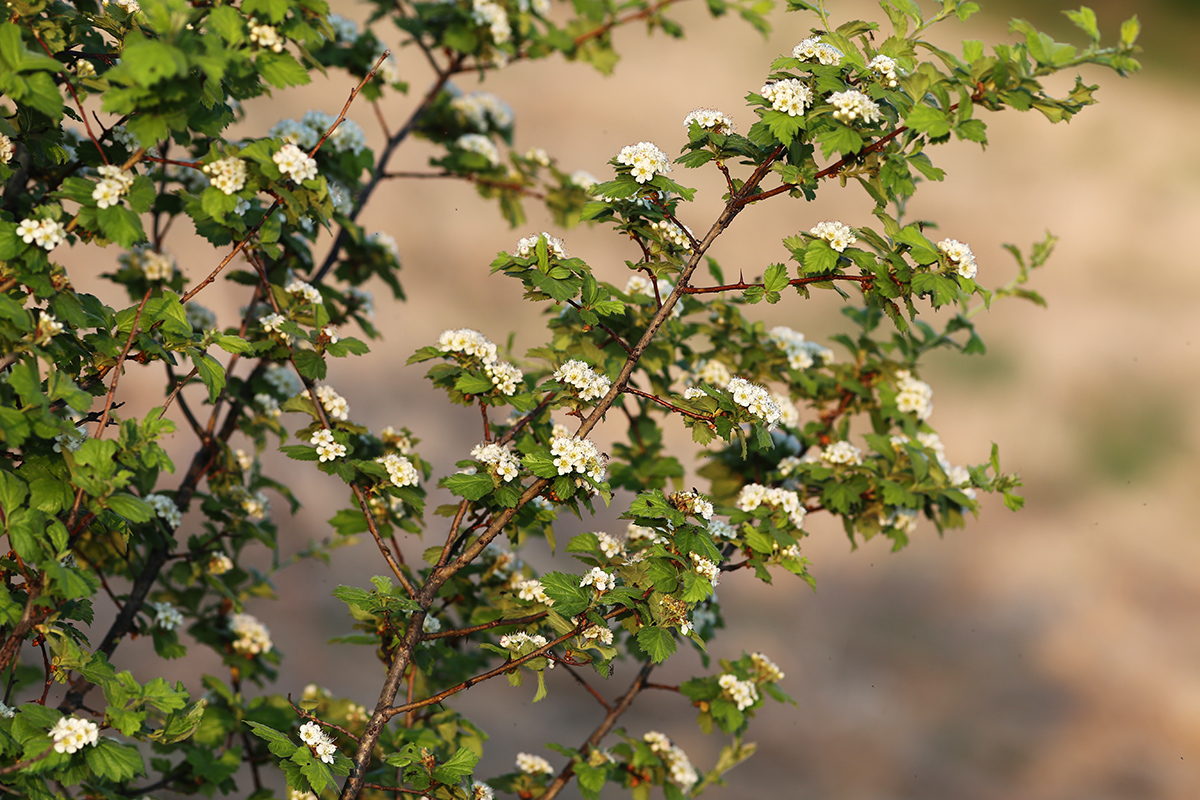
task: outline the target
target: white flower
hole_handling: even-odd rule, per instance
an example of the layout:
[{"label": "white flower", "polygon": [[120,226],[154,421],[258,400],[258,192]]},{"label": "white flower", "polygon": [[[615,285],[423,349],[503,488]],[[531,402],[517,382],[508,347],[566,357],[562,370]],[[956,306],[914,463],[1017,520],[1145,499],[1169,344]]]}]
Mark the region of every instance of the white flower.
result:
[{"label": "white flower", "polygon": [[815,61],[827,66],[839,64],[843,55],[841,51],[831,45],[823,42],[817,37],[811,37],[803,40],[794,47],[792,54],[795,59],[802,61]]},{"label": "white flower", "polygon": [[477,91],[455,97],[450,101],[451,108],[457,112],[479,133],[486,133],[490,130],[500,131],[512,128],[514,117],[511,107],[493,93]]},{"label": "white flower", "polygon": [[904,413],[916,413],[918,419],[923,420],[930,416],[933,408],[932,399],[932,389],[929,384],[913,378],[908,370],[901,370],[896,373],[897,383],[896,405],[899,410]]},{"label": "white flower", "polygon": [[317,796],[310,791],[302,791],[289,787],[287,791],[287,796],[288,800],[318,800]]},{"label": "white flower", "polygon": [[53,740],[54,750],[58,753],[73,754],[87,746],[95,746],[98,742],[98,727],[94,722],[73,716],[60,718],[50,730],[49,734]]},{"label": "white flower", "polygon": [[[366,139],[365,134],[361,127],[354,120],[344,118],[329,135],[326,144],[338,152],[350,152],[356,155],[366,148]],[[320,110],[309,110],[301,120],[301,125],[305,126],[315,135],[317,140],[337,122],[337,117]]]},{"label": "white flower", "polygon": [[694,552],[689,555],[693,563],[693,571],[710,581],[713,587],[718,586],[720,575],[720,570],[718,565],[714,562]]},{"label": "white flower", "polygon": [[284,397],[290,397],[299,393],[303,387],[299,379],[288,367],[278,364],[272,364],[266,370],[263,376],[264,380],[280,395]]},{"label": "white flower", "polygon": [[703,129],[711,129],[716,132],[728,134],[736,132],[736,128],[731,118],[719,110],[707,108],[700,108],[691,112],[685,117],[684,124],[687,130],[694,123]]},{"label": "white flower", "polygon": [[390,481],[397,487],[417,486],[420,480],[420,476],[416,468],[407,457],[392,452],[376,459],[379,463],[383,464],[388,473]]},{"label": "white flower", "polygon": [[243,613],[236,613],[230,616],[229,629],[236,637],[232,645],[233,650],[243,655],[251,656],[269,652],[273,646],[268,629],[261,622],[251,615]]},{"label": "white flower", "polygon": [[292,144],[305,151],[311,150],[316,144],[324,130],[316,130],[296,120],[286,119],[277,123],[268,132],[271,137],[279,138],[286,144]]},{"label": "white flower", "polygon": [[444,353],[460,353],[467,356],[479,358],[486,365],[497,361],[497,350],[495,344],[478,332],[471,329],[445,330],[440,336],[438,342],[439,350]]},{"label": "white flower", "polygon": [[773,392],[771,396],[780,410],[780,416],[779,425],[786,428],[794,428],[799,427],[800,421],[800,412],[790,398],[782,394]]},{"label": "white flower", "polygon": [[770,508],[781,509],[787,514],[791,523],[797,528],[802,528],[807,511],[801,502],[796,492],[776,487],[768,487],[755,483],[742,487],[735,504],[740,510],[748,512],[764,505]]},{"label": "white flower", "polygon": [[616,579],[614,575],[599,567],[593,567],[584,576],[580,582],[580,587],[594,586],[598,593],[603,593],[615,587],[616,583]]},{"label": "white flower", "polygon": [[401,431],[397,431],[393,426],[386,426],[380,433],[380,440],[386,446],[392,448],[402,455],[407,455],[411,453],[413,444],[407,432]]},{"label": "white flower", "polygon": [[553,775],[554,771],[553,767],[543,758],[539,756],[526,753],[518,753],[516,760],[516,765],[518,770],[524,773],[532,775],[542,774]]},{"label": "white flower", "polygon": [[178,527],[182,520],[182,515],[174,500],[166,495],[156,493],[147,495],[142,499],[153,507],[158,517],[166,521],[169,527],[173,529]]},{"label": "white flower", "polygon": [[725,521],[718,519],[711,519],[708,524],[707,529],[710,535],[717,539],[734,539],[737,535],[737,531],[732,525]]},{"label": "white flower", "polygon": [[423,620],[422,627],[423,633],[438,633],[441,629],[441,623],[439,619],[431,614]]},{"label": "white flower", "polygon": [[807,341],[802,333],[796,331],[786,326],[776,326],[769,331],[769,340],[785,352],[790,368],[800,371],[813,367],[818,357],[826,364],[832,361],[832,351],[814,342]]},{"label": "white flower", "polygon": [[353,211],[354,203],[352,194],[346,186],[337,181],[330,180],[327,185],[331,203],[335,212],[344,215],[348,215]]},{"label": "white flower", "polygon": [[73,433],[65,433],[56,435],[53,447],[54,452],[61,452],[64,448],[70,452],[77,452],[86,440],[88,435],[85,425],[78,425]]},{"label": "white flower", "polygon": [[92,198],[97,201],[97,206],[102,209],[116,205],[133,184],[134,178],[132,174],[118,166],[104,165],[97,168],[97,172],[102,178],[98,183],[92,194]]},{"label": "white flower", "polygon": [[611,387],[611,380],[605,376],[598,374],[584,362],[576,359],[572,359],[566,362],[553,373],[554,380],[575,388],[577,397],[583,401],[597,400],[605,396]]},{"label": "white flower", "polygon": [[867,125],[877,122],[880,118],[880,110],[877,104],[865,94],[859,91],[852,89],[831,94],[828,98],[828,102],[836,108],[833,114],[834,118],[848,125],[858,122]]},{"label": "white flower", "polygon": [[282,326],[288,321],[286,316],[276,313],[272,313],[259,318],[259,322],[266,332],[278,334],[285,344],[289,344],[292,339],[291,335],[283,331]]},{"label": "white flower", "polygon": [[766,656],[759,652],[751,653],[751,660],[755,667],[757,682],[762,683],[776,682],[784,679],[784,673]]},{"label": "white flower", "polygon": [[977,273],[977,267],[974,256],[969,246],[954,239],[946,239],[938,243],[938,249],[954,264],[959,275],[968,279],[974,279]]},{"label": "white flower", "polygon": [[252,16],[249,20],[250,30],[250,41],[262,48],[270,50],[279,54],[284,48],[284,40],[273,26],[258,23]]},{"label": "white flower", "polygon": [[721,675],[718,682],[725,696],[737,705],[738,710],[745,710],[758,701],[759,697],[757,687],[753,681],[745,680],[740,680],[734,675],[727,673]]},{"label": "white flower", "polygon": [[286,143],[271,158],[285,178],[289,177],[298,183],[317,178],[317,172],[316,161],[294,144]]},{"label": "white flower", "polygon": [[530,147],[524,155],[525,159],[541,167],[549,167],[551,164],[550,156],[544,148],[536,147]]},{"label": "white flower", "polygon": [[714,359],[698,362],[693,369],[693,373],[697,382],[704,383],[714,386],[727,386],[733,377],[727,366],[722,362]]},{"label": "white flower", "polygon": [[500,165],[500,155],[495,145],[489,138],[480,134],[468,133],[461,136],[456,140],[454,146],[465,151],[475,153],[484,157],[493,168]]},{"label": "white flower", "polygon": [[766,424],[769,428],[773,428],[779,421],[781,417],[781,411],[769,393],[764,387],[753,384],[740,377],[734,377],[729,382],[726,387],[735,403],[747,409],[752,415]]},{"label": "white flower", "polygon": [[299,735],[304,744],[308,745],[323,762],[330,764],[334,763],[337,749],[328,734],[315,722],[309,721],[300,727]]},{"label": "white flower", "polygon": [[584,640],[596,640],[605,645],[611,645],[613,641],[613,635],[612,630],[605,626],[593,625],[585,629],[581,634]]},{"label": "white flower", "polygon": [[469,800],[494,800],[494,792],[487,783],[477,782],[473,784]]},{"label": "white flower", "polygon": [[265,495],[261,492],[256,492],[252,494],[245,492],[240,499],[240,506],[250,521],[259,521],[264,518],[269,507],[269,502]]},{"label": "white flower", "polygon": [[39,310],[37,324],[33,336],[34,343],[40,345],[45,345],[54,337],[61,333],[64,329],[64,325],[56,320],[54,316],[44,311]]},{"label": "white flower", "polygon": [[314,432],[310,438],[310,444],[315,446],[320,462],[331,461],[346,455],[347,451],[346,446],[336,442],[332,430],[321,428]]},{"label": "white flower", "polygon": [[232,561],[225,553],[215,553],[209,559],[206,567],[209,574],[214,576],[223,574],[231,570],[234,566]]},{"label": "white flower", "polygon": [[845,251],[846,247],[855,244],[857,239],[851,228],[838,221],[822,221],[809,230],[814,237],[827,241],[833,249],[840,253]]},{"label": "white flower", "polygon": [[554,438],[551,443],[551,453],[554,457],[553,462],[559,475],[567,475],[573,472],[586,475],[599,484],[604,481],[606,470],[606,459],[602,457],[594,443],[587,439],[571,436]]},{"label": "white flower", "polygon": [[650,228],[661,236],[667,242],[688,251],[692,249],[690,234],[693,232],[686,226],[681,227],[673,221],[665,219],[651,222]]},{"label": "white flower", "polygon": [[358,37],[358,31],[357,24],[352,20],[337,14],[330,14],[327,19],[334,33],[336,42],[347,43],[353,43]]},{"label": "white flower", "polygon": [[0,133],[0,164],[8,165],[11,162],[15,152],[15,146],[12,140],[6,135]]},{"label": "white flower", "polygon": [[332,325],[326,325],[320,329],[321,336],[330,344],[336,344],[339,340],[338,330],[336,326]]},{"label": "white flower", "polygon": [[395,238],[384,232],[375,232],[368,237],[368,241],[383,248],[394,260],[399,261],[399,255],[398,246]]},{"label": "white flower", "polygon": [[315,393],[326,413],[332,418],[341,421],[348,421],[349,413],[348,402],[332,387],[328,385],[320,385],[315,387]]},{"label": "white flower", "polygon": [[511,27],[504,7],[493,0],[473,0],[472,9],[472,20],[478,25],[488,27],[493,41],[497,44],[503,44],[511,38]]},{"label": "white flower", "polygon": [[547,644],[547,639],[540,635],[530,635],[523,631],[502,636],[500,640],[500,646],[510,650],[527,652],[543,647]]},{"label": "white flower", "polygon": [[274,418],[278,418],[282,412],[277,400],[269,394],[265,393],[257,393],[253,399],[253,404],[261,409],[263,415]]},{"label": "white flower", "polygon": [[804,83],[797,79],[785,79],[766,83],[759,92],[763,98],[770,101],[774,110],[785,113],[791,116],[800,116],[812,105],[813,97],[812,90]]},{"label": "white flower", "polygon": [[860,449],[846,441],[839,441],[831,444],[822,451],[820,459],[828,465],[862,465],[862,453]]},{"label": "white flower", "polygon": [[915,533],[918,522],[918,509],[900,508],[895,508],[887,515],[880,514],[880,523],[883,527],[895,529],[907,535]]},{"label": "white flower", "polygon": [[670,780],[686,791],[698,781],[699,777],[685,752],[680,748],[672,744],[666,736],[656,731],[648,731],[643,738],[653,753],[662,759],[670,774]]},{"label": "white flower", "polygon": [[51,250],[64,240],[66,233],[66,227],[61,223],[54,220],[36,220],[26,219],[17,225],[17,234],[26,244],[35,243],[47,251]]},{"label": "white flower", "polygon": [[168,602],[163,603],[152,603],[155,613],[155,624],[167,631],[171,631],[175,629],[184,622],[184,617],[174,605]]},{"label": "white flower", "polygon": [[605,532],[598,532],[597,535],[599,549],[606,557],[611,558],[618,556],[623,552],[624,547],[620,540]]},{"label": "white flower", "polygon": [[168,254],[155,251],[147,245],[137,245],[130,252],[117,257],[118,261],[127,267],[141,271],[147,280],[154,281],[170,280],[176,272],[176,266],[174,258]]},{"label": "white flower", "polygon": [[892,58],[881,54],[874,57],[868,62],[867,67],[876,74],[876,76],[885,87],[892,88],[898,86],[898,76],[896,70],[896,63]]},{"label": "white flower", "polygon": [[567,258],[563,241],[545,232],[521,238],[518,242],[514,257],[527,258],[535,254],[539,239],[545,239],[549,255],[561,259]]},{"label": "white flower", "polygon": [[569,183],[582,189],[586,192],[590,191],[593,187],[600,183],[599,179],[590,173],[583,170],[578,170],[571,173],[568,177]]},{"label": "white flower", "polygon": [[485,371],[491,379],[494,386],[505,396],[511,396],[515,394],[520,383],[523,379],[523,372],[512,364],[505,361],[500,361],[485,364]]},{"label": "white flower", "polygon": [[226,157],[205,165],[201,169],[204,174],[208,176],[211,185],[227,195],[235,194],[244,188],[247,174],[245,161],[235,157]]},{"label": "white flower", "polygon": [[655,175],[671,171],[668,155],[652,143],[643,141],[623,148],[615,159],[620,164],[631,167],[631,173],[638,183],[644,183],[652,179]]},{"label": "white flower", "polygon": [[12,707],[0,701],[0,718],[14,718],[16,709]]},{"label": "white flower", "polygon": [[471,457],[493,467],[496,475],[506,482],[510,482],[519,476],[520,468],[520,463],[507,446],[494,443],[481,443],[471,450]]},{"label": "white flower", "polygon": [[708,521],[712,519],[713,509],[712,503],[694,491],[679,491],[671,494],[669,499],[672,506],[681,511]]},{"label": "white flower", "polygon": [[516,585],[516,589],[518,594],[518,598],[530,602],[536,602],[541,603],[547,606],[552,606],[554,601],[546,595],[542,583],[536,579],[520,580]]}]

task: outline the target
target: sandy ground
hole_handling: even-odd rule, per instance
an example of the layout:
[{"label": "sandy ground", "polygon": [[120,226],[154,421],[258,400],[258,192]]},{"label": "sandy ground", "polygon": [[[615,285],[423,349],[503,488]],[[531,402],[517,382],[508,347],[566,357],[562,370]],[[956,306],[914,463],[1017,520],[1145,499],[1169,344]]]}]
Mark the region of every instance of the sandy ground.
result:
[{"label": "sandy ground", "polygon": [[[1028,509],[1015,515],[989,500],[978,520],[940,540],[928,526],[898,555],[875,541],[853,552],[840,531],[817,525],[804,547],[815,564],[818,592],[784,579],[766,588],[741,575],[728,577],[719,588],[727,617],[738,624],[711,648],[716,657],[763,649],[780,664],[797,707],[770,707],[753,722],[748,737],[762,748],[714,797],[762,796],[870,800],[921,798],[1061,800],[1190,800],[1200,788],[1200,604],[1196,405],[1200,328],[1195,309],[1200,274],[1186,240],[1200,214],[1200,164],[1188,133],[1200,122],[1195,93],[1150,72],[1129,81],[1093,69],[1084,78],[1101,84],[1100,103],[1067,126],[1016,113],[990,119],[990,147],[955,142],[933,153],[949,178],[924,190],[910,212],[939,221],[944,234],[972,243],[984,283],[1003,284],[1014,271],[1001,243],[1028,245],[1049,229],[1062,238],[1056,257],[1035,281],[1051,308],[1004,302],[979,320],[991,352],[983,359],[940,358],[924,375],[936,389],[935,424],[957,462],[981,462],[995,440],[1006,467],[1025,477]],[[409,426],[425,441],[421,453],[445,467],[476,442],[475,421],[443,406],[404,359],[447,327],[474,326],[500,342],[514,328],[518,350],[535,343],[537,317],[514,286],[486,273],[491,258],[530,230],[550,229],[607,279],[623,284],[631,248],[602,230],[558,231],[534,214],[525,230],[511,231],[463,183],[422,181],[385,186],[364,221],[400,240],[408,304],[390,306],[379,286],[377,319],[387,338],[369,358],[333,365],[330,378],[364,424]],[[482,86],[508,99],[518,115],[517,147],[545,146],[567,166],[607,175],[606,161],[625,144],[648,138],[670,151],[683,145],[683,115],[699,105],[717,105],[746,127],[754,120],[739,99],[760,85],[770,60],[807,34],[806,18],[775,14],[777,33],[766,42],[738,22],[716,26],[684,7],[689,42],[621,32],[627,54],[610,80],[578,65],[516,65]],[[337,552],[333,567],[304,563],[277,576],[281,603],[254,605],[287,656],[279,689],[296,692],[312,680],[373,705],[380,671],[366,650],[322,646],[349,622],[329,590],[385,570],[365,545]],[[545,741],[579,742],[598,709],[563,676],[554,676],[549,700],[530,707],[531,689],[484,685],[456,702],[493,734],[483,771],[506,771],[518,749],[540,752]],[[826,218],[864,224],[870,209],[860,192],[829,185],[812,208],[784,201],[745,213],[715,254],[728,271],[753,272],[785,256],[778,239]],[[277,462],[312,509],[281,524],[284,555],[330,533],[322,521],[346,501],[332,479]],[[666,730],[704,768],[723,742],[697,733],[686,702],[659,692],[625,719],[629,731]],[[317,107],[336,112],[351,82],[339,78],[254,106],[245,132],[264,132],[275,121]],[[792,299],[764,313],[819,340],[838,330],[837,298],[821,296],[808,304]],[[701,187],[701,199],[684,220],[706,228],[720,200],[713,176],[687,172],[675,178]],[[196,279],[211,267],[210,251],[180,251],[182,265]],[[985,21],[971,22],[959,37],[993,40],[1005,32]],[[421,169],[429,151],[416,143],[396,168]],[[177,667],[184,678],[219,667],[204,657]],[[219,287],[215,307],[237,308],[236,287]],[[390,119],[400,119],[411,101],[396,97],[384,105]],[[419,59],[400,54],[417,87],[425,76]],[[659,680],[684,678],[694,663],[684,658]],[[351,115],[372,129],[365,104]],[[610,515],[590,527],[619,530]]]}]

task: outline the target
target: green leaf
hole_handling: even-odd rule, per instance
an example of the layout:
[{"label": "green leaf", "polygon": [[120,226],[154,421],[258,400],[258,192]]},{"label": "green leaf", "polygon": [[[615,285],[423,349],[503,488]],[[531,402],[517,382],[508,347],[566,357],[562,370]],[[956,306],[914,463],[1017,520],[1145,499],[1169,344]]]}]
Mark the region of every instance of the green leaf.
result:
[{"label": "green leaf", "polygon": [[304,377],[312,381],[323,380],[327,374],[327,366],[323,356],[312,350],[303,349],[293,352],[293,360],[298,372]]},{"label": "green leaf", "polygon": [[27,495],[27,486],[25,482],[10,472],[0,470],[0,509],[13,510],[21,507]]},{"label": "green leaf", "polygon": [[191,359],[208,391],[209,403],[214,403],[222,393],[226,384],[226,376],[224,367],[213,356],[193,349],[191,353]]},{"label": "green leaf", "polygon": [[102,736],[94,747],[85,748],[85,759],[90,770],[97,776],[113,782],[123,782],[145,773],[144,763],[140,754],[134,747],[122,744]]},{"label": "green leaf", "polygon": [[130,209],[122,205],[116,205],[101,209],[97,209],[97,219],[102,235],[128,249],[145,240],[145,234],[140,218]]},{"label": "green leaf", "polygon": [[306,84],[311,81],[308,71],[293,57],[287,53],[261,52],[256,59],[256,64],[260,75],[270,84],[278,88]]},{"label": "green leaf", "polygon": [[661,663],[674,653],[677,646],[673,634],[670,630],[654,626],[644,626],[636,633],[636,639],[640,649],[656,663]]},{"label": "green leaf", "polygon": [[108,497],[105,504],[108,508],[131,522],[139,523],[148,521],[155,516],[155,509],[142,499],[126,492],[117,492]]},{"label": "green leaf", "polygon": [[945,111],[925,104],[916,104],[906,117],[905,122],[912,129],[929,134],[933,139],[942,138],[949,134],[951,127],[949,117]]},{"label": "green leaf", "polygon": [[554,611],[566,617],[576,616],[587,608],[591,600],[591,593],[579,585],[580,581],[579,576],[556,572],[552,572],[542,576],[541,581],[548,597],[555,601]]},{"label": "green leaf", "polygon": [[1120,30],[1120,39],[1121,45],[1127,49],[1132,48],[1140,33],[1140,22],[1137,16],[1135,15],[1122,23]]},{"label": "green leaf", "polygon": [[1095,12],[1090,8],[1085,6],[1077,10],[1066,10],[1062,12],[1070,19],[1070,21],[1083,31],[1095,42],[1099,42],[1101,37]]},{"label": "green leaf", "polygon": [[764,279],[764,287],[766,292],[779,292],[786,288],[789,284],[789,276],[786,267],[781,264],[772,264],[767,270]]},{"label": "green leaf", "polygon": [[834,272],[837,268],[840,254],[831,247],[828,242],[823,239],[817,239],[810,242],[805,252],[803,270],[806,276],[825,274]]},{"label": "green leaf", "polygon": [[473,501],[479,500],[491,493],[495,488],[494,481],[488,473],[477,473],[475,474],[457,474],[449,476],[443,480],[443,485],[455,495]]},{"label": "green leaf", "polygon": [[433,774],[433,779],[444,784],[456,784],[463,778],[471,774],[479,760],[480,756],[468,748],[462,746],[451,758],[434,769]]}]

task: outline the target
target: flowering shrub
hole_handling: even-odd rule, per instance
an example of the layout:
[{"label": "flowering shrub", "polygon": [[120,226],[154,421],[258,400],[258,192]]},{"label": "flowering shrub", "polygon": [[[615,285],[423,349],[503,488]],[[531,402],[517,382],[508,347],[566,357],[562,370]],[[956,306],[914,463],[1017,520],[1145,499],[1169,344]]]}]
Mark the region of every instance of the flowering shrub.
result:
[{"label": "flowering shrub", "polygon": [[[680,142],[636,142],[614,151],[609,180],[566,168],[546,150],[511,151],[515,114],[501,98],[452,84],[518,61],[560,56],[610,69],[613,29],[636,20],[679,34],[659,4],[503,0],[372,4],[426,55],[434,76],[405,123],[387,126],[379,154],[348,114],[386,92],[408,91],[379,34],[329,12],[324,0],[244,0],[239,4],[118,0],[109,4],[13,3],[0,29],[0,506],[7,543],[0,600],[0,786],[13,795],[41,798],[79,784],[78,796],[139,797],[151,791],[246,796],[246,764],[259,797],[290,796],[489,798],[502,794],[551,800],[572,780],[587,799],[611,784],[677,798],[700,792],[753,751],[741,739],[765,700],[785,701],[783,669],[755,652],[676,687],[698,710],[701,728],[733,737],[716,766],[697,765],[661,731],[630,736],[616,727],[655,669],[685,642],[701,648],[724,626],[714,589],[724,579],[783,571],[812,582],[803,546],[810,517],[837,517],[853,540],[882,536],[903,548],[916,526],[959,527],[986,491],[1019,508],[1018,479],[1001,471],[996,451],[972,466],[951,464],[932,424],[933,388],[920,378],[922,359],[935,348],[982,352],[971,318],[1000,297],[1040,299],[1023,285],[1053,248],[1047,238],[998,290],[998,264],[952,237],[935,243],[903,210],[922,180],[943,180],[929,152],[952,137],[986,143],[980,110],[1035,109],[1055,123],[1091,104],[1094,87],[1079,81],[1062,97],[1043,87],[1042,77],[1089,63],[1133,72],[1137,20],[1124,23],[1118,44],[1103,48],[1093,12],[1068,12],[1088,41],[1077,48],[1014,21],[1015,43],[945,52],[921,38],[932,24],[972,15],[977,4],[948,0],[929,18],[908,0],[882,1],[885,24],[831,18],[823,3],[789,2],[816,17],[791,53],[775,59],[748,100],[753,123],[742,134],[726,111],[703,107],[685,117]],[[367,354],[373,302],[362,286],[377,277],[402,301],[398,231],[368,231],[357,221],[400,147],[418,136],[433,145],[429,176],[469,180],[517,227],[526,201],[542,202],[558,224],[608,225],[635,245],[628,276],[609,284],[549,232],[524,237],[491,264],[547,310],[545,340],[526,354],[505,352],[479,330],[452,327],[411,357],[450,401],[479,411],[479,442],[454,465],[428,463],[408,428],[367,429],[327,379],[327,360]],[[274,449],[345,484],[352,502],[332,516],[334,547],[364,533],[378,546],[381,574],[333,591],[387,672],[377,697],[338,698],[313,685],[295,701],[269,690],[283,655],[252,611],[273,588],[247,557],[276,544],[277,524],[268,491],[298,504],[283,482],[264,473],[262,454]],[[486,735],[453,708],[453,696],[483,680],[536,676],[538,700],[558,664],[602,702],[598,722],[553,758],[521,751],[510,773],[475,775]],[[871,219],[823,220],[814,211],[783,240],[791,263],[764,264],[732,283],[708,251],[745,210],[776,198],[810,202],[835,179],[860,186],[876,204]],[[236,140],[227,134],[247,100],[308,81],[313,69],[348,78],[350,97],[337,115],[319,110]],[[563,569],[538,575],[515,552],[529,540],[554,541],[559,516],[591,513],[598,502],[619,504],[627,531],[583,533],[566,542]],[[782,325],[768,331],[751,306],[785,301],[841,296],[848,330],[823,343]],[[146,636],[162,660],[210,649],[228,670],[193,687],[165,681],[161,663],[118,672],[122,644]],[[60,246],[121,249],[104,298],[75,289]],[[165,367],[164,404],[141,417],[123,412],[123,372]],[[728,189],[719,215],[702,225],[681,174],[715,168]],[[166,246],[183,229],[212,245],[210,274],[190,286]],[[217,278],[245,287],[241,318],[221,320],[197,301]],[[619,658],[639,661],[635,679],[611,702],[594,686]],[[195,439],[194,454],[178,473],[161,440],[181,427]],[[714,15],[731,8],[765,31],[760,1],[709,2]],[[697,456],[665,450],[664,428],[690,429]],[[110,624],[95,624],[93,602],[102,591],[118,608]],[[427,518],[426,502],[435,486],[455,500]],[[620,435],[606,453],[591,435],[602,425]],[[921,317],[942,308],[940,329]]]}]

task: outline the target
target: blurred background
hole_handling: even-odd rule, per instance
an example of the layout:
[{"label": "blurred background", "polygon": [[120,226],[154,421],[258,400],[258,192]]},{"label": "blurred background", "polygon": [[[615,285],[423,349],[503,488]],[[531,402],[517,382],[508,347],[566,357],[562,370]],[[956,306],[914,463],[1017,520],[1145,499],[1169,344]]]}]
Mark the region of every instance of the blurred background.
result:
[{"label": "blurred background", "polygon": [[[900,554],[875,540],[854,550],[839,528],[816,521],[804,546],[817,580],[816,593],[784,573],[768,588],[742,573],[727,576],[718,590],[730,628],[709,649],[716,659],[759,649],[779,663],[797,707],[769,704],[750,725],[760,752],[708,795],[876,800],[910,798],[1074,800],[1200,797],[1200,507],[1196,392],[1200,389],[1200,271],[1187,238],[1200,222],[1200,163],[1196,146],[1200,13],[1194,0],[1095,0],[1107,43],[1133,12],[1142,19],[1145,72],[1128,80],[1096,68],[1082,72],[1100,100],[1068,125],[1053,126],[1037,113],[988,115],[990,146],[955,141],[930,152],[947,180],[922,187],[909,214],[938,221],[942,234],[971,243],[984,285],[1000,286],[1016,272],[1003,242],[1026,247],[1049,230],[1062,238],[1054,257],[1033,279],[1050,308],[1009,300],[976,319],[990,351],[984,357],[939,356],[921,375],[935,387],[934,424],[955,463],[982,463],[996,441],[1005,469],[1022,474],[1028,505],[1016,515],[988,497],[978,518],[941,538],[926,524]],[[478,441],[477,414],[444,403],[405,358],[449,327],[473,327],[501,344],[513,330],[515,354],[537,343],[538,310],[522,302],[517,284],[487,272],[492,257],[532,231],[549,230],[605,279],[623,286],[634,247],[603,229],[559,230],[531,204],[529,224],[512,231],[465,181],[391,181],[376,194],[362,222],[399,240],[408,303],[395,304],[376,286],[376,321],[385,337],[368,357],[331,364],[329,381],[350,401],[352,418],[372,428],[409,426],[422,441],[419,452],[445,471]],[[754,120],[741,98],[760,87],[771,61],[807,35],[814,18],[775,11],[767,40],[736,20],[714,21],[693,1],[670,11],[689,32],[682,42],[631,27],[616,34],[623,57],[611,79],[564,61],[514,65],[481,83],[462,75],[458,87],[498,93],[516,111],[516,150],[544,146],[564,168],[609,177],[608,161],[623,145],[647,139],[674,153],[686,142],[683,117],[699,105],[723,109],[745,130]],[[349,620],[329,591],[387,570],[366,542],[335,552],[332,567],[305,561],[278,574],[279,602],[260,601],[248,609],[268,624],[285,660],[278,689],[297,694],[311,681],[373,707],[382,673],[370,650],[324,642],[347,631]],[[533,707],[531,687],[484,684],[452,701],[492,735],[479,776],[508,771],[522,749],[562,761],[542,746],[555,738],[576,745],[602,717],[596,703],[563,674],[549,676],[550,697]],[[826,218],[869,225],[870,203],[860,189],[828,183],[811,206],[780,198],[744,212],[713,253],[728,273],[754,274],[787,256],[779,240]],[[348,502],[336,480],[277,458],[265,471],[286,476],[307,507],[289,520],[283,498],[272,496],[283,558],[332,533],[324,521]],[[709,768],[725,740],[699,733],[687,701],[669,692],[650,692],[622,722],[633,736],[654,728],[670,734],[701,770]],[[1008,41],[1006,19],[1023,15],[1059,38],[1080,42],[1053,2],[990,2],[968,23],[947,22],[932,38],[954,49],[963,38]],[[274,122],[317,108],[336,114],[354,81],[332,74],[328,80],[253,103],[239,133],[263,135]],[[821,342],[841,329],[838,297],[826,292],[805,303],[795,296],[762,312],[770,324],[786,324]],[[683,221],[705,230],[721,204],[719,175],[676,171],[674,179],[702,190]],[[397,53],[413,96],[392,95],[381,106],[394,129],[423,91],[429,72],[418,52]],[[227,325],[243,300],[240,288],[225,283],[204,296]],[[211,248],[174,249],[191,281],[199,280],[214,264]],[[686,653],[653,679],[675,684],[698,671],[698,658]],[[220,664],[201,655],[175,665],[190,687]],[[424,170],[432,149],[410,141],[392,168]],[[830,2],[837,22],[879,13],[872,2]],[[609,513],[587,524],[567,520],[558,541],[580,530],[624,531]],[[368,104],[351,110],[376,145],[382,140]],[[441,536],[436,520],[424,540],[406,546],[410,561]],[[334,11],[362,22],[367,7],[333,0]],[[136,672],[139,641],[118,652]],[[146,405],[160,404],[158,380],[146,383]],[[380,38],[397,43],[397,31],[377,22]],[[547,556],[533,548],[525,558],[541,567]],[[625,672],[606,691],[623,691]],[[177,464],[189,443],[180,433]]]}]

